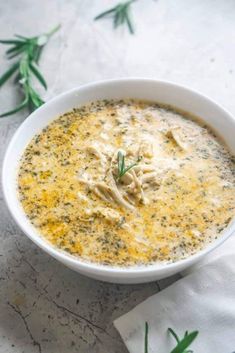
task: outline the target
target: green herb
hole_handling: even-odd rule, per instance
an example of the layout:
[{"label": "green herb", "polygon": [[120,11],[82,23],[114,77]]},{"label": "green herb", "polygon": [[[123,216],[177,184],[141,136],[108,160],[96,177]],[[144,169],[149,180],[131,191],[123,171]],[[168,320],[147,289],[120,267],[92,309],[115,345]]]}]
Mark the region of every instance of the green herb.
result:
[{"label": "green herb", "polygon": [[126,167],[125,162],[125,156],[123,152],[122,151],[118,151],[117,157],[118,169],[118,173],[117,180],[121,180],[119,179],[123,176],[131,169],[135,166],[137,165],[141,158],[138,158],[137,162],[134,163]]},{"label": "green herb", "polygon": [[6,52],[8,59],[12,59],[18,56],[18,60],[0,77],[0,87],[15,74],[15,83],[19,84],[22,90],[24,96],[21,103],[14,109],[0,115],[0,117],[3,117],[14,114],[28,106],[30,111],[36,109],[44,103],[39,95],[32,86],[32,77],[35,77],[46,90],[47,88],[47,84],[38,67],[38,62],[43,48],[46,44],[51,36],[61,27],[59,25],[49,32],[35,37],[26,37],[19,35],[15,35],[15,38],[7,40],[0,40],[0,43],[6,45],[10,45],[9,49]]},{"label": "green herb", "polygon": [[[193,353],[193,351],[188,349],[188,348],[196,338],[199,332],[198,331],[194,331],[190,333],[187,332],[189,331],[186,331],[183,338],[181,340],[172,328],[168,328],[168,332],[174,337],[177,343],[176,347],[169,353]],[[148,353],[148,324],[149,323],[145,322],[145,330],[144,349],[144,353]]]},{"label": "green herb", "polygon": [[145,322],[145,333],[144,348],[144,353],[148,353],[148,324],[149,323]]},{"label": "green herb", "polygon": [[137,0],[131,0],[119,3],[114,7],[100,14],[93,19],[96,20],[102,19],[107,17],[111,17],[113,20],[113,25],[115,29],[120,26],[123,25],[127,25],[128,29],[131,34],[134,34],[134,31],[132,23],[130,17],[130,7],[132,3]]},{"label": "green herb", "polygon": [[198,334],[198,331],[194,331],[190,333],[187,332],[189,331],[186,331],[184,337],[181,339],[179,339],[179,338],[175,332],[170,328],[168,328],[168,330],[172,335],[175,339],[177,343],[177,346],[169,353],[193,353],[193,351],[187,349],[192,343],[196,338]]}]

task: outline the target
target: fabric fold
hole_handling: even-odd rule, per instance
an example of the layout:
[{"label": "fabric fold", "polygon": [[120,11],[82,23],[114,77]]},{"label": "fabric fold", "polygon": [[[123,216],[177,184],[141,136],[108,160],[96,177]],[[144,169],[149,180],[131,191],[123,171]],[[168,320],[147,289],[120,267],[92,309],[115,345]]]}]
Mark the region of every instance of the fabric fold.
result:
[{"label": "fabric fold", "polygon": [[175,341],[167,332],[168,327],[173,328],[181,337],[187,329],[190,331],[198,330],[199,334],[192,346],[195,352],[204,353],[231,353],[235,351],[235,258],[235,238],[234,236],[221,247],[209,256],[200,264],[192,268],[190,273],[169,287],[147,299],[136,307],[131,311],[115,321],[114,324],[120,333],[127,347],[131,353],[144,353],[144,330],[145,322],[149,323],[149,353],[169,353],[175,345]]}]

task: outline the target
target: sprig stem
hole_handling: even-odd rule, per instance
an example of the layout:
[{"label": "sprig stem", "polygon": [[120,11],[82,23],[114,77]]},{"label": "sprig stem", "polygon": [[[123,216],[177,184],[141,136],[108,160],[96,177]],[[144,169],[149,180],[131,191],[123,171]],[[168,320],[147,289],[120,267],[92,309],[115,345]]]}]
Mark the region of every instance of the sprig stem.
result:
[{"label": "sprig stem", "polygon": [[61,29],[61,24],[58,24],[58,25],[53,28],[53,29],[48,32],[47,31],[47,36],[50,37],[58,31],[59,31],[60,27]]}]

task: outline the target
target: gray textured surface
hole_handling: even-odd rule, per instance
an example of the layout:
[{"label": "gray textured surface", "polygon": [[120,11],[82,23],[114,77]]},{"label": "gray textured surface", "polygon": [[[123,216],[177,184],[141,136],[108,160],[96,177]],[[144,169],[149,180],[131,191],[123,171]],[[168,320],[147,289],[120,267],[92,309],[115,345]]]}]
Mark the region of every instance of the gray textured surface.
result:
[{"label": "gray textured surface", "polygon": [[[172,80],[199,90],[217,100],[235,114],[235,49],[235,0],[139,0],[132,9],[136,27],[136,36],[131,36],[124,30],[113,32],[109,21],[92,22],[92,18],[99,12],[115,3],[115,0],[12,0],[8,1],[0,0],[0,9],[1,37],[10,37],[15,32],[28,35],[48,30],[59,22],[63,27],[46,48],[41,61],[41,67],[46,77],[50,88],[44,97],[48,99],[63,91],[84,83],[99,79],[126,76],[144,76]],[[28,240],[11,219],[0,194],[0,245],[0,353],[51,353],[74,352],[120,353],[127,352],[112,324],[113,320],[153,293],[164,287],[175,279],[169,279],[150,284],[130,286],[112,285],[94,281],[72,272],[45,254]],[[24,112],[0,121],[1,161],[7,143],[19,125],[28,114]],[[19,97],[10,83],[0,93],[0,111],[5,110],[17,101]],[[1,73],[7,66],[7,62],[3,57],[4,47],[0,46],[0,67]]]}]

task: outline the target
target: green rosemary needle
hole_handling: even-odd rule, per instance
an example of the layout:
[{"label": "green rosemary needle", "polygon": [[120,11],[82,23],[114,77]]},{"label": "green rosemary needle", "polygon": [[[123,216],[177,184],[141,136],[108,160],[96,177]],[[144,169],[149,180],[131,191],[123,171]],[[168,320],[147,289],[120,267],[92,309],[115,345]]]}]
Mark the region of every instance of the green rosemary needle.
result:
[{"label": "green rosemary needle", "polygon": [[0,40],[0,44],[8,45],[10,46],[6,53],[8,59],[19,58],[16,62],[12,64],[8,70],[0,77],[0,87],[4,85],[14,74],[15,76],[15,83],[19,84],[23,93],[23,98],[20,104],[13,109],[0,115],[0,117],[5,117],[14,114],[28,106],[29,111],[34,110],[43,104],[44,102],[36,91],[32,85],[32,77],[35,77],[46,90],[48,88],[45,80],[38,67],[38,62],[43,48],[46,44],[51,36],[61,27],[58,25],[49,32],[35,37],[26,37],[16,34],[14,39]]},{"label": "green rosemary needle", "polygon": [[134,31],[132,23],[130,16],[130,9],[131,5],[135,0],[131,0],[127,1],[118,3],[115,7],[111,8],[95,17],[94,20],[99,20],[104,18],[111,17],[113,20],[113,25],[115,29],[120,26],[125,25],[127,25],[128,29],[131,34],[134,34]]},{"label": "green rosemary needle", "polygon": [[148,353],[148,324],[149,323],[145,322],[145,331],[144,346],[144,353]]},{"label": "green rosemary needle", "polygon": [[196,338],[198,334],[198,331],[194,331],[190,333],[187,332],[189,331],[186,331],[183,338],[181,339],[179,339],[178,335],[175,333],[173,329],[169,328],[168,327],[168,332],[174,337],[177,343],[176,347],[169,353],[193,353],[193,351],[187,349],[192,343]]},{"label": "green rosemary needle", "polygon": [[118,151],[117,157],[118,173],[117,177],[117,181],[119,181],[121,177],[125,175],[128,171],[138,164],[138,163],[141,159],[142,158],[138,158],[138,160],[134,163],[128,166],[125,165],[125,156],[123,152],[122,151]]}]

